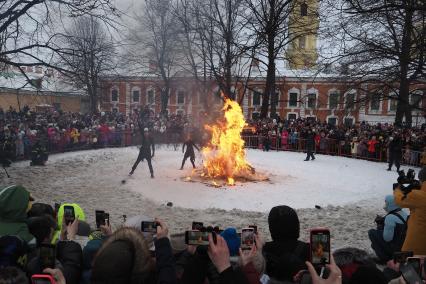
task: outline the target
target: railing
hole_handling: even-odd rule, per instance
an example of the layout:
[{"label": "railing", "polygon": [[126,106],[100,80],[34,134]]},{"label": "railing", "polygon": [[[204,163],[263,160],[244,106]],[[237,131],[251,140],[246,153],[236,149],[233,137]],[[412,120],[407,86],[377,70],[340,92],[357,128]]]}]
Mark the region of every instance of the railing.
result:
[{"label": "railing", "polygon": [[[345,141],[339,141],[335,139],[327,138],[321,138],[321,140],[315,142],[315,153],[328,155],[348,157],[358,159],[381,162],[388,162],[388,148],[382,146],[376,147],[374,152],[369,152],[367,147],[359,151],[358,150],[352,151],[352,144]],[[263,136],[252,135],[250,136],[243,136],[245,143],[245,147],[247,148],[277,151],[283,151],[306,152],[306,140],[301,138],[294,138],[290,137],[284,140],[277,136],[273,136],[268,139]],[[421,158],[422,152],[410,150],[402,150],[402,155],[401,164],[419,167],[421,166]]]},{"label": "railing", "polygon": [[[108,133],[88,133],[82,132],[76,141],[71,137],[62,134],[60,137],[54,136],[47,139],[47,149],[49,153],[60,153],[72,151],[95,149],[109,147],[124,147],[141,144],[141,136],[139,131],[125,130],[112,130]],[[374,153],[368,152],[366,147],[361,151],[352,151],[351,143],[328,138],[321,138],[315,145],[315,153],[353,158],[381,162],[387,162],[388,158],[388,152],[386,147],[379,146]],[[296,137],[290,137],[284,140],[279,136],[272,136],[268,141],[264,136],[252,135],[244,135],[245,147],[248,148],[277,151],[283,151],[306,152],[306,140]],[[157,147],[165,146],[177,148],[180,147],[184,137],[178,133],[165,131],[164,133],[156,132],[152,133]],[[30,141],[21,146],[17,143],[12,155],[10,158],[14,160],[19,160],[28,159],[30,155],[32,145],[31,141],[35,141],[34,136]],[[401,163],[406,165],[419,167],[422,153],[418,151],[407,150],[403,150]]]}]

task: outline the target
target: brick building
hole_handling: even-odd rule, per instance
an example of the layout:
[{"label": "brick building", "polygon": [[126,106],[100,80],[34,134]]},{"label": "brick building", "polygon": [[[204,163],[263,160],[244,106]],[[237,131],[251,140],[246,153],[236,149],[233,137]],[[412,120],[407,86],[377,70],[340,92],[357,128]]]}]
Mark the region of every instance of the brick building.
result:
[{"label": "brick building", "polygon": [[[381,90],[375,94],[371,95],[349,88],[345,82],[331,77],[284,77],[277,77],[277,91],[278,95],[277,112],[281,118],[293,119],[298,118],[314,118],[334,124],[348,123],[350,124],[362,121],[373,122],[394,122],[397,101],[390,99],[382,99],[381,93],[392,95],[391,91]],[[155,116],[160,114],[160,101],[161,79],[154,77],[123,77],[119,79],[107,79],[102,82],[102,99],[101,106],[102,110],[111,111],[115,110],[130,115],[134,110],[148,105]],[[213,81],[209,83],[209,92],[204,98],[196,82],[190,78],[175,78],[172,82],[168,107],[168,114],[174,114],[189,115],[196,121],[202,116],[205,111],[209,112],[220,107],[220,99],[218,95],[218,88]],[[257,78],[250,81],[245,94],[243,86],[235,88],[236,98],[240,101],[246,118],[254,118],[259,115],[262,102],[262,94],[265,84],[265,79]],[[411,102],[417,102],[419,106],[426,107],[426,101],[422,91],[416,91],[411,97]],[[413,124],[420,124],[425,122],[424,113],[413,111]],[[416,89],[426,89],[426,84],[411,86]],[[375,86],[363,86],[369,89]]]}]

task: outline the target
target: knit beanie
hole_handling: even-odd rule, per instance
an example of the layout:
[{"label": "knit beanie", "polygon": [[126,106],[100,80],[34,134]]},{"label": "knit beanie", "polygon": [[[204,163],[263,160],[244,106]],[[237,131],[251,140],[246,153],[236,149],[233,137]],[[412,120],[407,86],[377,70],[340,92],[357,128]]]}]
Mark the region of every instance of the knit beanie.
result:
[{"label": "knit beanie", "polygon": [[230,256],[234,256],[238,255],[241,242],[241,240],[237,233],[236,229],[234,228],[226,228],[221,234],[221,235],[225,240],[227,244],[230,254]]},{"label": "knit beanie", "polygon": [[129,283],[132,276],[133,265],[133,261],[134,255],[132,251],[133,249],[129,243],[125,241],[118,240],[111,243],[103,250],[99,254],[95,259],[94,264],[92,270],[92,274],[91,283]]},{"label": "knit beanie", "polygon": [[289,206],[281,205],[272,208],[269,214],[268,219],[269,228],[271,236],[274,241],[288,240],[297,240],[299,237],[300,229],[300,225],[299,220],[296,211]]}]

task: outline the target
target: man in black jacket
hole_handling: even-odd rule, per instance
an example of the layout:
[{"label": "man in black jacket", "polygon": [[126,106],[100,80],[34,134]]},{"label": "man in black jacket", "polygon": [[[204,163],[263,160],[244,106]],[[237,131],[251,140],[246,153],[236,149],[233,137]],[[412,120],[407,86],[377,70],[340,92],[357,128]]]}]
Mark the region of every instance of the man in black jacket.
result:
[{"label": "man in black jacket", "polygon": [[196,168],[195,163],[195,159],[194,146],[199,152],[199,149],[195,144],[192,139],[191,136],[188,136],[188,138],[184,143],[182,147],[182,152],[184,152],[186,145],[186,151],[183,158],[182,163],[180,170],[183,170],[184,165],[186,161],[188,158],[189,157],[194,169]]},{"label": "man in black jacket", "polygon": [[397,169],[398,172],[400,168],[400,162],[402,158],[402,142],[398,134],[393,137],[390,137],[389,148],[389,165],[387,170],[390,171],[394,162]]},{"label": "man in black jacket", "polygon": [[311,129],[308,129],[306,136],[305,135],[306,143],[307,156],[305,160],[305,161],[309,161],[311,157],[313,161],[314,159],[315,161],[315,157],[313,153],[315,145],[314,135]]},{"label": "man in black jacket", "polygon": [[[151,178],[154,178],[154,174],[152,165],[151,160],[155,153],[155,146],[154,141],[150,134],[149,135],[149,130],[148,128],[144,128],[144,132],[142,138],[142,143],[138,157],[132,168],[131,173],[130,171],[129,175],[132,175],[140,162],[146,159],[146,160],[148,164],[151,176]],[[152,153],[151,151],[152,148]]]}]

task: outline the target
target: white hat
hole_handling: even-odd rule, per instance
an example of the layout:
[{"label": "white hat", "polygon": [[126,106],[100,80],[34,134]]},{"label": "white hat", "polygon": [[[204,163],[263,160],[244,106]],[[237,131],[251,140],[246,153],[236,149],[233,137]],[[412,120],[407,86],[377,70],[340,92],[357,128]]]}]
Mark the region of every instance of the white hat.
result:
[{"label": "white hat", "polygon": [[148,128],[144,128],[144,132],[148,132],[150,130]]}]

